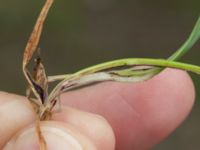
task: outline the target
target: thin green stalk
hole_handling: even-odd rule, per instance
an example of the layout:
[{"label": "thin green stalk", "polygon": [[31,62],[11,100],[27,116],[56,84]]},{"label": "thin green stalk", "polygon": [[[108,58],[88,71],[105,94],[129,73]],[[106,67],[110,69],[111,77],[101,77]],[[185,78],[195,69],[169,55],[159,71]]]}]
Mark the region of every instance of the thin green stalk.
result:
[{"label": "thin green stalk", "polygon": [[[107,69],[111,69],[117,67],[127,67],[132,68],[134,66],[144,65],[162,67],[168,67],[173,68],[180,69],[193,72],[199,74],[200,74],[200,68],[199,66],[183,63],[172,61],[161,59],[157,59],[139,58],[126,58],[128,59],[123,59],[111,61],[103,63],[83,69],[75,73],[70,75],[66,75],[63,81],[60,82],[53,90],[49,96],[50,101],[54,99],[56,96],[60,94],[61,89],[62,89],[64,84],[68,84],[69,83],[73,80],[77,80],[81,78],[82,77],[98,72],[106,72]],[[149,76],[146,78],[145,79],[146,80],[152,77],[160,72],[160,69],[155,69],[155,67],[153,71],[153,69],[145,71],[141,70],[141,71],[138,75],[138,71],[135,73],[134,69],[133,71],[130,69],[127,73],[127,69],[123,70],[121,70],[118,73],[114,71],[114,73],[120,77],[133,77],[138,76],[142,78],[147,75],[151,74],[151,76]],[[112,70],[111,73],[113,73]],[[142,81],[143,79],[142,80],[139,81]]]},{"label": "thin green stalk", "polygon": [[192,47],[198,40],[200,37],[200,15],[189,37],[184,43],[173,55],[168,58],[168,60],[175,61],[176,61],[182,57],[185,53],[189,51]]},{"label": "thin green stalk", "polygon": [[[89,83],[96,82],[97,77],[96,76],[97,74],[93,75],[92,74],[100,72],[102,72],[104,76],[103,75],[102,79],[98,77],[100,79],[97,81],[104,81],[112,79],[115,81],[131,81],[129,77],[136,78],[138,79],[133,81],[143,81],[151,78],[162,71],[163,69],[167,67],[180,69],[193,72],[199,74],[200,74],[200,67],[198,66],[182,63],[178,62],[174,62],[177,60],[182,57],[185,53],[189,51],[191,48],[197,41],[200,37],[200,17],[199,17],[189,37],[181,47],[170,57],[166,60],[160,59],[135,58],[130,58],[111,61],[103,63],[90,67],[81,70],[73,74],[68,75],[68,74],[65,75],[49,77],[49,82],[57,80],[63,80],[54,88],[49,97],[50,102],[52,100],[63,91],[70,89],[74,87],[78,87],[78,85],[82,85],[81,81],[84,81],[84,85],[85,84]],[[133,69],[133,66],[137,66],[140,65],[154,66],[153,68],[146,70],[142,69],[138,71]],[[114,67],[126,67],[126,69],[117,70],[113,70],[113,69],[117,69]],[[113,71],[108,72],[108,68],[110,71],[110,68]],[[87,79],[87,83],[86,82],[82,79]],[[88,79],[88,75],[92,75],[89,78]],[[74,85],[70,84],[72,83],[76,85]],[[112,77],[113,74],[113,78]]]}]

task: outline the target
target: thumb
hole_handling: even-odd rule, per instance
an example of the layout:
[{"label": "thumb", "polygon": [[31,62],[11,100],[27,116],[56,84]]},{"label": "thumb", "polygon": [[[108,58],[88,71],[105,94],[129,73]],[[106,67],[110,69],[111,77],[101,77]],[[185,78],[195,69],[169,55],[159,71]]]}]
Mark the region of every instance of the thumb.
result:
[{"label": "thumb", "polygon": [[[106,120],[99,116],[94,114],[85,112],[70,108],[64,107],[60,113],[55,113],[53,119],[55,120],[40,122],[42,135],[43,135],[47,144],[47,149],[50,150],[60,150],[65,149],[76,150],[76,149],[80,150],[84,149],[91,150],[101,150],[99,149],[108,150],[114,150],[115,142],[114,135],[112,129]],[[36,125],[34,122],[35,119],[33,111],[26,99],[22,97],[15,95],[4,93],[0,93],[0,106],[1,119],[3,122],[0,126],[0,149],[7,150],[39,150],[39,143],[37,134],[36,129]]]},{"label": "thumb", "polygon": [[[73,126],[69,124],[53,121],[47,121],[41,123],[41,130],[46,142],[48,150],[64,150],[68,149],[73,150],[80,150],[84,149],[91,150],[98,150],[98,148],[94,141],[88,137],[84,134],[83,134],[79,131]],[[39,144],[35,126],[33,126],[25,129],[19,133],[14,137],[8,143],[4,149],[5,150],[28,150],[26,149],[33,150],[39,150]]]},{"label": "thumb", "polygon": [[[63,150],[69,149],[72,150],[80,150],[82,149],[95,150],[97,149],[94,143],[87,137],[76,130],[76,129],[69,125],[61,123],[55,122],[44,122],[42,123],[41,124],[41,130],[46,142],[48,150],[58,150],[56,149]],[[8,143],[4,149],[5,150],[28,150],[26,149],[33,150],[39,150],[39,144],[35,127],[33,126],[22,131],[17,135]]]},{"label": "thumb", "polygon": [[[41,131],[46,141],[48,150],[60,150],[65,149],[76,150],[76,149],[80,150],[84,149],[91,150],[114,150],[115,142],[115,138],[112,129],[109,124],[104,118],[94,114],[81,111],[67,107],[63,107],[61,113],[54,113],[53,119],[56,121],[49,121],[41,122]],[[27,100],[23,97],[15,95],[0,92],[0,105],[1,103],[0,111],[2,124],[0,124],[0,149],[7,150],[39,150],[39,144],[34,121],[35,119],[33,111],[30,105]]]}]

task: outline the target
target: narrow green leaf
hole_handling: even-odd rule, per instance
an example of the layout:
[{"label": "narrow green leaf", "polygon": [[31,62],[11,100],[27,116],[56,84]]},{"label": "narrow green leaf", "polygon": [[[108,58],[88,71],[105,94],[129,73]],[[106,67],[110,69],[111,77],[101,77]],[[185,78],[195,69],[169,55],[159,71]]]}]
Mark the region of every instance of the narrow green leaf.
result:
[{"label": "narrow green leaf", "polygon": [[173,55],[168,58],[168,60],[174,60],[172,61],[180,59],[183,55],[191,49],[193,45],[197,42],[200,37],[200,15],[190,35],[186,41],[184,43]]}]

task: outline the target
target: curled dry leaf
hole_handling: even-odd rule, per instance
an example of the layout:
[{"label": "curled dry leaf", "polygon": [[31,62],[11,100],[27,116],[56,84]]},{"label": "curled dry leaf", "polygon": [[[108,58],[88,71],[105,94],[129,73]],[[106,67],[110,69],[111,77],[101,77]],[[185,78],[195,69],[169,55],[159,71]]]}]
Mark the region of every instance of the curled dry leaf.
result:
[{"label": "curled dry leaf", "polygon": [[[40,54],[39,55],[38,45],[40,37],[43,27],[44,22],[46,18],[48,12],[53,2],[53,0],[47,0],[39,16],[32,33],[30,37],[24,52],[23,63],[23,72],[29,84],[28,89],[29,87],[27,94],[28,92],[28,96],[30,99],[30,94],[33,93],[36,99],[37,100],[33,100],[33,98],[31,98],[31,101],[37,105],[39,105],[39,109],[35,112],[38,112],[40,117],[42,117],[44,109],[45,108],[43,108],[46,103],[48,96],[48,82],[44,67],[41,61]],[[37,52],[37,56],[38,57],[34,58],[34,67],[32,71],[31,72],[28,68],[29,63],[33,58],[35,52]]]},{"label": "curled dry leaf", "polygon": [[[29,71],[28,66],[35,52],[38,51],[38,45],[43,26],[45,19],[50,8],[53,2],[53,0],[47,0],[39,16],[32,33],[30,37],[24,52],[23,62],[22,66],[23,70],[23,72],[29,84],[28,87],[27,92],[27,96],[34,106],[35,111],[38,115],[38,120],[36,124],[36,130],[38,137],[40,145],[40,150],[46,150],[47,146],[44,138],[41,131],[40,126],[40,120],[44,120],[49,118],[51,114],[50,113],[49,109],[45,106],[48,95],[48,84],[47,77],[45,71],[45,69],[41,61],[39,54],[37,55],[32,73]],[[33,93],[35,97],[31,99],[31,97],[32,92]]]}]

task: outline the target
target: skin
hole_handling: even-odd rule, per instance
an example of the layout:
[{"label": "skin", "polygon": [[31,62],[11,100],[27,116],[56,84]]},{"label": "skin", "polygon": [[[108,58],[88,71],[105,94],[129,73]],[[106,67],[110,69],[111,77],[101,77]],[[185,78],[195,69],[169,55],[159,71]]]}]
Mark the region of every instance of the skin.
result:
[{"label": "skin", "polygon": [[[71,141],[76,141],[83,149],[92,150],[143,150],[150,149],[164,139],[178,127],[188,115],[194,103],[195,95],[194,87],[191,79],[186,72],[173,69],[166,69],[154,78],[147,81],[134,84],[130,83],[108,82],[102,83],[71,92],[66,93],[61,96],[62,110],[58,112],[56,108],[51,121],[42,122],[41,125],[42,130],[50,150],[67,148],[73,150],[78,149],[78,146],[73,146]],[[0,95],[0,115],[1,119],[0,130],[0,149],[11,150],[21,150],[25,149],[34,150],[38,149],[37,139],[34,130],[34,121],[36,117],[31,106],[25,97],[15,95],[1,92]],[[73,137],[76,140],[69,140]]]}]

